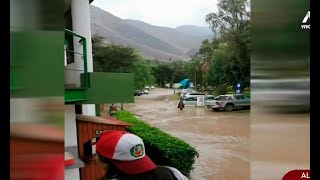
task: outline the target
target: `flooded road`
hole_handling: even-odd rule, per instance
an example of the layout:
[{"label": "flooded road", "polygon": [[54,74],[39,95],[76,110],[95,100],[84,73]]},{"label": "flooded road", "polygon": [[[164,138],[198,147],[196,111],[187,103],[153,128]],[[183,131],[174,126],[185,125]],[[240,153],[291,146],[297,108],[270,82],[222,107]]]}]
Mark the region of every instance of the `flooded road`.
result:
[{"label": "flooded road", "polygon": [[219,180],[224,179],[229,180],[250,179],[250,110],[245,110],[230,112],[215,112],[205,107],[186,107],[183,111],[177,110],[177,102],[169,101],[167,97],[173,93],[173,90],[167,89],[156,89],[150,91],[149,95],[140,96],[135,98],[135,103],[124,105],[124,109],[134,112],[140,119],[145,121],[152,125],[160,128],[166,132],[184,140],[196,148],[201,153],[194,166],[195,168],[190,175],[190,179],[195,180]]},{"label": "flooded road", "polygon": [[169,101],[167,97],[173,94],[173,90],[167,89],[156,89],[150,91],[150,95],[144,95],[139,97],[135,97],[135,103],[123,105],[125,109],[133,112],[142,120],[152,125],[160,128],[166,132],[184,140],[196,148],[200,152],[200,157],[196,160],[195,167],[190,176],[192,180],[269,180],[279,180],[289,171],[296,169],[309,169],[310,157],[310,119],[308,114],[285,115],[265,113],[253,107],[249,110],[242,110],[231,112],[214,112],[210,109],[203,107],[186,107],[183,111],[177,110],[177,102]]}]

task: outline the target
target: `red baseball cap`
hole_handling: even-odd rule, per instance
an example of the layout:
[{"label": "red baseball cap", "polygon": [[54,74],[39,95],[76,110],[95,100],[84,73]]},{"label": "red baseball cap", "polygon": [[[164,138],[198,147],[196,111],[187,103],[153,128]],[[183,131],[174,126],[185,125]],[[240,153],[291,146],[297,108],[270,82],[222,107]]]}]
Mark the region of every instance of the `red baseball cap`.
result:
[{"label": "red baseball cap", "polygon": [[144,144],[141,138],[133,134],[123,131],[117,131],[114,130],[110,131],[102,132],[101,136],[96,145],[96,152],[108,159],[120,170],[125,173],[129,175],[133,175],[140,174],[150,171],[156,168],[156,165],[152,161],[145,153],[145,149]]}]

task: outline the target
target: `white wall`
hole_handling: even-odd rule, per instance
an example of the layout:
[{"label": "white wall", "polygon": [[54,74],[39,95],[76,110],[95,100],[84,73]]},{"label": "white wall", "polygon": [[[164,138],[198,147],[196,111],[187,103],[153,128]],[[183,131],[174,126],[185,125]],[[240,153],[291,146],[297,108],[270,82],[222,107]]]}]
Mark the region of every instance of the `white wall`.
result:
[{"label": "white wall", "polygon": [[77,146],[77,135],[76,124],[75,107],[74,105],[65,105],[65,147],[73,146]]}]

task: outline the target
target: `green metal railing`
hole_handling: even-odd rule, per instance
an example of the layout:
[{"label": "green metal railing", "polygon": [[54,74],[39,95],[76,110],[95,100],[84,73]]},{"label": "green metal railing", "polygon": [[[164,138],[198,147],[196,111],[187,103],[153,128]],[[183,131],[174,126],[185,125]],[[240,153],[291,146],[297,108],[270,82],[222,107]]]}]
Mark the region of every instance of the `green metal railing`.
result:
[{"label": "green metal railing", "polygon": [[79,44],[80,43],[82,43],[82,48],[83,53],[82,54],[80,53],[68,50],[67,51],[77,54],[83,55],[82,56],[84,66],[84,70],[83,68],[84,73],[83,80],[81,84],[82,86],[82,88],[89,88],[89,77],[87,62],[87,45],[86,38],[75,33],[67,29],[65,29],[65,32],[66,40],[68,36],[74,36],[80,38]]}]

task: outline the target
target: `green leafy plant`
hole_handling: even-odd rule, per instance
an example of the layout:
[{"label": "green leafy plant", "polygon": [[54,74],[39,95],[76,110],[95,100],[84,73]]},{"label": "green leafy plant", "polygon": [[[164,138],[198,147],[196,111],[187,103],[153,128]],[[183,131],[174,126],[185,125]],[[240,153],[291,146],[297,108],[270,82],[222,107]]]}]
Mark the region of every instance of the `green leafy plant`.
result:
[{"label": "green leafy plant", "polygon": [[192,170],[195,160],[199,155],[198,151],[187,143],[183,141],[164,132],[158,128],[150,126],[150,125],[136,118],[131,112],[125,111],[118,111],[116,115],[117,118],[125,122],[129,123],[133,125],[127,128],[127,131],[136,135],[143,139],[145,146],[146,150],[146,154],[158,165],[164,165],[174,167],[176,168],[184,174],[188,176]]},{"label": "green leafy plant", "polygon": [[219,85],[216,90],[219,95],[223,95],[228,93],[228,89],[226,88],[228,88],[227,84],[224,83],[224,84]]}]

